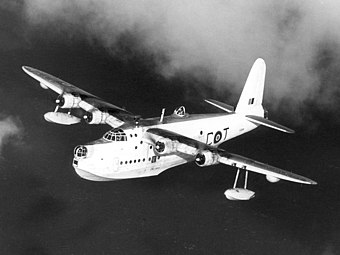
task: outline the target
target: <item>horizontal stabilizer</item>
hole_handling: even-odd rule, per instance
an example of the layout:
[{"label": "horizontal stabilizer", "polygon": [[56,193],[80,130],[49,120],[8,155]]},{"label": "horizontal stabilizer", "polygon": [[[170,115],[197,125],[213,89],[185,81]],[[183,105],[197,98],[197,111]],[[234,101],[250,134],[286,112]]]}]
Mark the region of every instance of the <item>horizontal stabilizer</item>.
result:
[{"label": "horizontal stabilizer", "polygon": [[258,124],[271,128],[284,132],[289,133],[295,133],[295,131],[289,128],[274,122],[259,116],[250,115],[246,115],[246,118],[250,121],[256,124]]},{"label": "horizontal stabilizer", "polygon": [[204,101],[218,108],[223,110],[224,111],[231,113],[235,112],[234,111],[234,107],[230,105],[220,102],[216,100],[211,99],[207,99]]}]

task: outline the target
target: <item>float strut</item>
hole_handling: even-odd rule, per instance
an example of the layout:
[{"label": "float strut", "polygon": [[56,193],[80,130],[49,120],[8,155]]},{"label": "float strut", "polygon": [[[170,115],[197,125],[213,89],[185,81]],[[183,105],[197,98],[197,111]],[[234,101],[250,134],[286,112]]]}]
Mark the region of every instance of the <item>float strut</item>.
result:
[{"label": "float strut", "polygon": [[245,174],[245,178],[244,189],[247,189],[248,173],[248,171],[246,171]]},{"label": "float strut", "polygon": [[240,169],[238,168],[235,179],[233,187],[235,190],[236,187],[239,175]]}]

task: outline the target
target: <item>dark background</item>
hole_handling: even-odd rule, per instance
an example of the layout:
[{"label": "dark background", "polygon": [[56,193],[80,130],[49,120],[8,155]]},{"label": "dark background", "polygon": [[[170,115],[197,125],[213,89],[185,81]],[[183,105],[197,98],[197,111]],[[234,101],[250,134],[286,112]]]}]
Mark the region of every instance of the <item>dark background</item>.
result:
[{"label": "dark background", "polygon": [[[158,116],[164,106],[169,114],[176,106],[185,105],[189,113],[210,113],[218,110],[202,102],[204,98],[213,98],[235,105],[237,101],[230,94],[227,89],[217,92],[189,76],[178,76],[167,79],[155,72],[152,58],[147,53],[135,52],[129,46],[129,38],[122,38],[118,56],[109,55],[105,49],[95,42],[89,43],[85,40],[70,40],[68,36],[55,35],[46,29],[36,30],[24,26],[25,21],[13,11],[1,9],[0,76],[0,107],[2,116],[15,116],[21,131],[15,142],[8,143],[2,148],[0,164],[0,254],[300,254],[340,254],[340,209],[339,192],[340,168],[339,147],[340,137],[337,117],[310,104],[310,114],[319,126],[311,131],[304,125],[290,124],[288,119],[300,116],[280,116],[280,109],[270,111],[273,119],[295,129],[297,134],[288,135],[261,127],[221,146],[229,151],[288,169],[317,181],[318,186],[308,186],[282,181],[275,184],[268,183],[262,175],[250,174],[249,188],[256,191],[256,197],[248,202],[227,201],[222,193],[233,185],[235,170],[227,166],[216,166],[200,168],[192,164],[174,168],[156,177],[103,183],[86,181],[77,176],[71,165],[73,149],[76,145],[96,139],[111,127],[105,126],[91,126],[84,124],[68,127],[47,123],[43,118],[43,114],[54,109],[53,99],[57,96],[41,89],[38,84],[20,69],[23,64],[46,71],[106,100],[145,117]],[[338,68],[331,73],[340,73]]]}]

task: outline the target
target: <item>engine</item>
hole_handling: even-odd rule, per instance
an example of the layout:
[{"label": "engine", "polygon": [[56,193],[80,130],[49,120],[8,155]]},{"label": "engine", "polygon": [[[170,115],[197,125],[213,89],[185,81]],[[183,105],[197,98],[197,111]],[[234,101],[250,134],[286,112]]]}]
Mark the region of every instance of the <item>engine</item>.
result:
[{"label": "engine", "polygon": [[177,146],[178,142],[170,140],[171,139],[166,138],[162,138],[156,142],[154,148],[156,154],[160,155],[164,155],[174,153],[177,151]]},{"label": "engine", "polygon": [[55,102],[56,102],[57,105],[62,108],[79,108],[79,103],[81,100],[82,99],[78,96],[75,96],[71,94],[66,93],[58,97]]},{"label": "engine", "polygon": [[202,167],[207,166],[214,165],[219,163],[218,159],[218,155],[209,151],[202,151],[202,152],[197,154],[196,157],[195,161],[198,166]]},{"label": "engine", "polygon": [[105,124],[106,122],[106,120],[109,115],[108,113],[99,111],[100,110],[93,110],[95,111],[87,112],[83,117],[83,118],[87,124]]},{"label": "engine", "polygon": [[279,181],[280,179],[279,178],[268,175],[266,175],[267,182],[268,181],[272,183],[275,183]]}]

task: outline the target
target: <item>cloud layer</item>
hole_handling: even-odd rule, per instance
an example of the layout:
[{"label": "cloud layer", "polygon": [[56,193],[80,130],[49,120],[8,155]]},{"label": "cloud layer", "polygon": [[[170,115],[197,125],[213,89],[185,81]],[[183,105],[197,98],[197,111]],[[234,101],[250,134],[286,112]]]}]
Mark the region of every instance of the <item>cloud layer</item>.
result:
[{"label": "cloud layer", "polygon": [[0,155],[4,145],[11,143],[17,144],[21,139],[22,133],[23,132],[22,127],[20,120],[12,116],[6,116],[8,117],[0,116]]},{"label": "cloud layer", "polygon": [[272,106],[283,106],[275,103],[287,100],[291,103],[283,108],[289,111],[293,108],[300,108],[309,100],[318,107],[329,109],[339,109],[339,90],[337,74],[339,70],[340,59],[337,53],[340,49],[340,35],[337,30],[340,25],[340,2],[330,0],[318,1],[295,1],[291,0],[281,1],[248,1],[212,0],[208,1],[198,0],[129,0],[77,0],[73,1],[28,0],[24,2],[24,13],[32,26],[53,26],[53,30],[57,30],[78,36],[81,34],[88,39],[98,41],[112,53],[116,53],[121,39],[127,36],[133,40],[133,50],[151,55],[157,64],[156,69],[166,77],[172,77],[179,73],[188,73],[199,78],[202,73],[213,77],[214,84],[210,84],[222,89],[234,89],[235,94],[239,94],[253,61],[259,57],[265,58],[267,65],[267,104],[272,102]]}]

